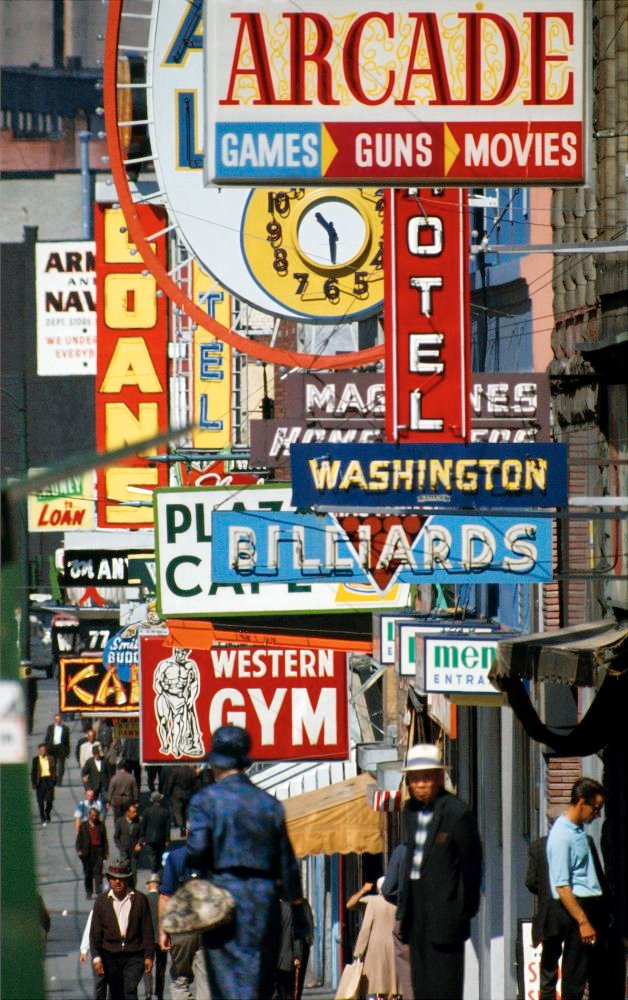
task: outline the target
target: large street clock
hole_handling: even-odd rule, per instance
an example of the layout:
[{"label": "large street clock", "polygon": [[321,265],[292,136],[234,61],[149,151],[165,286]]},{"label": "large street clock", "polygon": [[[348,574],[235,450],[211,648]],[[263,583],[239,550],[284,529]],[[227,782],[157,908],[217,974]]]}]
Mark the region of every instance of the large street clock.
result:
[{"label": "large street clock", "polygon": [[383,296],[382,229],[383,199],[377,189],[324,189],[291,188],[287,189],[256,189],[251,192],[243,214],[242,227],[242,252],[249,272],[260,288],[282,307],[315,321],[326,322],[365,316],[380,308]]}]

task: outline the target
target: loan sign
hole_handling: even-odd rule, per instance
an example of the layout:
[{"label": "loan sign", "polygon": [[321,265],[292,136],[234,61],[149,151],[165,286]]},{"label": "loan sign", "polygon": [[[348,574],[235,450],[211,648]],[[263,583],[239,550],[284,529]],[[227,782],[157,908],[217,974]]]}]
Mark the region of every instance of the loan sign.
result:
[{"label": "loan sign", "polygon": [[[583,183],[585,172],[585,21],[583,0],[488,0],[480,5],[474,0],[399,0],[388,10],[364,0],[306,0],[297,7],[285,0],[270,4],[252,0],[215,0],[205,5],[204,41],[205,47],[206,182],[220,184],[322,183],[441,184]],[[182,23],[180,47],[189,46],[190,33]]]},{"label": "loan sign", "polygon": [[469,389],[471,372],[470,351],[470,306],[468,252],[468,192],[457,189],[416,189],[387,191],[388,224],[385,245],[385,298],[384,321],[386,356],[386,438],[390,441],[410,441],[434,444],[467,441],[470,434]]},{"label": "loan sign", "polygon": [[563,506],[567,498],[566,448],[561,444],[501,445],[477,444],[466,445],[322,444],[296,444],[291,448],[292,502],[297,509],[322,508],[334,511],[353,511],[399,509],[414,509],[418,506],[481,509],[513,509]]},{"label": "loan sign", "polygon": [[429,515],[410,514],[403,516],[308,514],[289,511],[275,513],[216,510],[212,518],[212,580],[222,583],[254,582],[263,583],[310,582],[328,578],[369,584],[384,593],[394,583],[478,583],[549,582],[552,578],[552,528],[550,518]]},{"label": "loan sign", "polygon": [[257,760],[346,759],[349,753],[346,654],[332,649],[307,649],[272,646],[215,646],[201,650],[167,646],[163,637],[141,637],[141,741],[143,762],[159,764],[185,759],[202,760],[211,748],[211,733],[222,725],[237,725],[247,729],[252,739],[251,756]]},{"label": "loan sign", "polygon": [[155,492],[155,533],[157,562],[158,602],[162,617],[235,616],[270,613],[312,613],[317,611],[340,612],[370,611],[377,607],[397,607],[406,605],[410,586],[401,584],[390,587],[384,595],[372,585],[334,579],[323,582],[296,582],[268,585],[255,580],[221,584],[212,577],[213,510],[253,511],[270,520],[283,510],[292,510],[289,487],[245,487],[237,489],[164,489]]}]

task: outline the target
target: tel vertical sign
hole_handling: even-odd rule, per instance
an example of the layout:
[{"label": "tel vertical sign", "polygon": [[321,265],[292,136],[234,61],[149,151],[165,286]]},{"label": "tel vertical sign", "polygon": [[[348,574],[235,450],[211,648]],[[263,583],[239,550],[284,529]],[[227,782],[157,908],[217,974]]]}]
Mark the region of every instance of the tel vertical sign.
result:
[{"label": "tel vertical sign", "polygon": [[437,188],[387,191],[388,222],[385,247],[385,303],[384,322],[386,333],[386,439],[393,442],[460,443],[470,438],[470,341],[468,254],[468,198],[465,190]]}]

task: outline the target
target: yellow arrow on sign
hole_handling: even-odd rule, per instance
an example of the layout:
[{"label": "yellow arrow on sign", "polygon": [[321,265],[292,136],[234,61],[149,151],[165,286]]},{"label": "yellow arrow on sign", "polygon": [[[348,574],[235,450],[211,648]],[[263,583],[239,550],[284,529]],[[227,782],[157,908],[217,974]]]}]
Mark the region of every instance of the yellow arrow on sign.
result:
[{"label": "yellow arrow on sign", "polygon": [[448,175],[460,152],[460,147],[457,142],[447,124],[444,124],[444,174]]},{"label": "yellow arrow on sign", "polygon": [[321,158],[322,164],[322,176],[326,175],[331,164],[338,153],[338,149],[324,124],[321,124],[321,134],[322,154]]}]

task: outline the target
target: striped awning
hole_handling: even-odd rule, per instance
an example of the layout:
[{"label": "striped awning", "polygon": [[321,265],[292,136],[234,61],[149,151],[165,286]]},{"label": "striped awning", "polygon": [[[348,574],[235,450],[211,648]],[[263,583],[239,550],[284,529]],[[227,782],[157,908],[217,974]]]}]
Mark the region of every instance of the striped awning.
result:
[{"label": "striped awning", "polygon": [[394,791],[381,789],[375,785],[372,785],[367,787],[367,799],[371,808],[377,812],[400,812],[403,805],[402,791],[398,790]]}]

